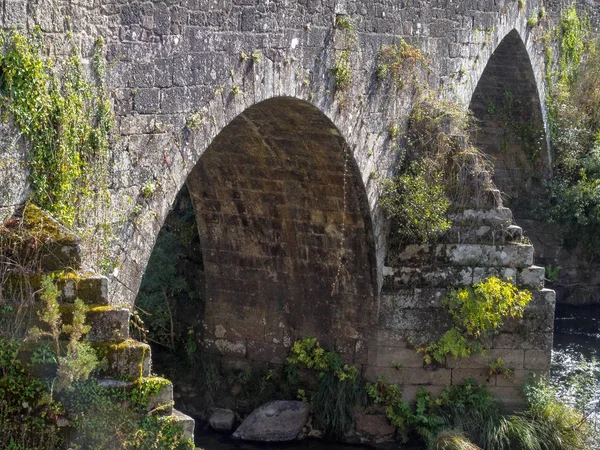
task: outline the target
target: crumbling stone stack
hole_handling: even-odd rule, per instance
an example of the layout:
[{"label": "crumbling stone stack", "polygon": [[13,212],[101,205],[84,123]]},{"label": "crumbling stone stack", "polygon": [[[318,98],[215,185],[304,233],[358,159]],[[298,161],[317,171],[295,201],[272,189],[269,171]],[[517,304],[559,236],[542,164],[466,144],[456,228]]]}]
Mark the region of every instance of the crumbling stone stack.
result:
[{"label": "crumbling stone stack", "polygon": [[[471,377],[484,385],[510,408],[523,405],[522,386],[531,372],[544,372],[549,369],[552,345],[555,298],[554,291],[544,288],[544,268],[533,265],[534,249],[513,220],[511,210],[503,207],[499,192],[490,185],[482,190],[479,204],[472,208],[460,208],[449,215],[452,225],[440,243],[429,245],[409,245],[397,256],[395,267],[386,267],[381,297],[377,335],[370,349],[365,375],[371,381],[384,374],[390,383],[402,383],[408,397],[413,397],[420,386],[438,394],[448,385],[458,384]],[[500,331],[489,338],[489,353],[465,359],[447,357],[442,364],[424,364],[422,355],[414,349],[435,341],[452,326],[451,319],[441,302],[448,288],[472,285],[492,276],[497,276],[533,293],[532,300],[527,307],[522,320],[508,319]],[[510,377],[488,373],[491,363],[501,357],[505,368],[515,369]],[[489,173],[480,170],[475,177],[479,180],[489,180]]]},{"label": "crumbling stone stack", "polygon": [[[81,250],[80,239],[67,231],[59,224],[33,205],[28,205],[0,230],[4,252],[10,251],[33,258],[34,246],[39,258],[39,270],[30,274],[23,270],[3,273],[6,286],[24,281],[31,286],[31,292],[39,292],[43,275],[52,274],[60,293],[59,302],[62,322],[67,324],[71,320],[75,299],[79,298],[87,305],[86,324],[91,327],[86,337],[101,358],[105,358],[106,363],[100,370],[98,384],[108,389],[132,389],[141,378],[151,377],[151,350],[149,345],[131,338],[129,331],[130,310],[110,301],[107,277],[87,272],[81,267]],[[148,410],[164,416],[172,416],[183,425],[186,437],[193,438],[194,420],[173,408],[173,387],[171,383],[164,382],[160,391],[149,398]],[[53,374],[53,368],[46,364],[29,364],[33,373],[41,376]],[[36,347],[36,343],[26,343],[21,347],[20,358],[29,362]],[[31,239],[22,239],[23,236],[35,236]],[[16,241],[17,233],[21,238]]]}]

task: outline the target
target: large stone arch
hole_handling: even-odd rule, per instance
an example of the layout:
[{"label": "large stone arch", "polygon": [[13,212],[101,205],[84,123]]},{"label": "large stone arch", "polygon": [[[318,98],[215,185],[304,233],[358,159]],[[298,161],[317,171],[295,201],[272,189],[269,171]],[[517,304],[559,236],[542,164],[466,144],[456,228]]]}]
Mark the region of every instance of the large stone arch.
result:
[{"label": "large stone arch", "polygon": [[501,41],[489,59],[473,93],[469,106],[476,122],[476,129],[473,135],[473,142],[476,147],[490,157],[490,162],[494,170],[494,181],[502,192],[505,205],[511,208],[518,223],[533,218],[543,189],[543,181],[549,176],[551,163],[546,134],[545,106],[541,99],[537,78],[527,48],[518,31],[514,28]]},{"label": "large stone arch", "polygon": [[215,138],[188,175],[186,182],[197,218],[205,281],[202,308],[195,319],[203,330],[202,343],[206,351],[252,361],[282,363],[293,340],[314,335],[329,348],[338,348],[350,362],[364,345],[368,334],[377,323],[378,295],[375,250],[369,207],[360,173],[345,141],[331,121],[318,109],[305,101],[290,97],[275,97],[251,106],[232,120]]}]

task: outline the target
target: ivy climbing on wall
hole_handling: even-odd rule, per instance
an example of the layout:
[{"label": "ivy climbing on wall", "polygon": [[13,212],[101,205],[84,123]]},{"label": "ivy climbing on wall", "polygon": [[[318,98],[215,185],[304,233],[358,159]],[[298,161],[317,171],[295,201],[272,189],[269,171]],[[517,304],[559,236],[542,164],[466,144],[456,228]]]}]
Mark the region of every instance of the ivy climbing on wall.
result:
[{"label": "ivy climbing on wall", "polygon": [[94,69],[97,79],[95,84],[86,79],[78,51],[73,44],[71,51],[63,66],[57,67],[53,59],[44,57],[44,42],[40,30],[36,29],[28,35],[17,31],[5,32],[0,35],[0,45],[3,51],[0,55],[0,100],[3,121],[13,121],[17,129],[26,138],[29,148],[27,160],[33,201],[69,226],[76,225],[82,212],[96,201],[108,199],[107,183],[109,136],[113,123],[111,107],[102,82],[104,73],[103,41],[99,39],[95,42]]}]

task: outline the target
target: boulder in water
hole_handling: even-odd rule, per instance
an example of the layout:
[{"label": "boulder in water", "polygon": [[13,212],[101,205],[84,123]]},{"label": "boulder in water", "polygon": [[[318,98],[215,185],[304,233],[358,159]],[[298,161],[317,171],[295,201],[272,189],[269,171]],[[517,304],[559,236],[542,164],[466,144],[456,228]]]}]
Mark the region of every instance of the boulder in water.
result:
[{"label": "boulder in water", "polygon": [[233,428],[235,420],[235,414],[232,410],[228,409],[217,408],[213,410],[213,411],[209,419],[210,426],[216,431],[221,432],[231,432]]},{"label": "boulder in water", "polygon": [[268,442],[281,442],[295,440],[306,423],[308,419],[310,408],[309,404],[301,401],[272,401],[262,405],[256,409],[245,419],[232,436],[233,438],[246,440]]}]

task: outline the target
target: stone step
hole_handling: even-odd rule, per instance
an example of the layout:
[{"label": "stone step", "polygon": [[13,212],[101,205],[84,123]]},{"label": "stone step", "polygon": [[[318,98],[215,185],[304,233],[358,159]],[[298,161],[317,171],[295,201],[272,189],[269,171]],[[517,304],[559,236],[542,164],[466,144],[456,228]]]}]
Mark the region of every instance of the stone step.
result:
[{"label": "stone step", "polygon": [[486,244],[495,245],[509,243],[518,243],[522,241],[523,235],[521,227],[514,225],[506,225],[493,226],[476,224],[473,226],[453,226],[444,234],[444,240],[448,243],[465,244],[463,243],[478,244]]},{"label": "stone step", "polygon": [[61,301],[68,303],[72,303],[76,298],[80,298],[85,303],[91,305],[109,305],[108,290],[108,278],[103,275],[70,273],[58,278],[56,283],[61,290]]},{"label": "stone step", "polygon": [[179,425],[183,428],[184,437],[189,439],[194,440],[194,435],[195,423],[194,419],[187,415],[173,408],[172,414],[167,416],[163,416],[162,420],[167,420]]},{"label": "stone step", "polygon": [[462,267],[449,266],[430,269],[419,267],[409,267],[385,268],[383,285],[385,290],[392,291],[409,287],[423,288],[427,287],[436,288],[443,288],[451,286],[468,286],[484,280],[491,276],[496,276],[506,281],[510,281],[518,287],[532,289],[543,289],[545,269],[536,265],[523,268],[497,267]]},{"label": "stone step", "polygon": [[60,291],[59,302],[68,304],[73,303],[76,298],[79,298],[89,305],[102,305],[106,306],[110,304],[108,297],[108,278],[100,275],[90,274],[83,274],[75,272],[68,272],[64,274],[62,270],[44,274],[40,273],[19,273],[15,272],[7,274],[6,281],[4,285],[5,292],[9,293],[13,291],[20,293],[22,289],[30,290],[36,297],[38,301],[41,292],[42,280],[43,276],[52,276],[54,282],[56,286]]},{"label": "stone step", "polygon": [[169,380],[159,377],[147,377],[132,381],[127,381],[111,378],[100,379],[97,384],[106,389],[110,389],[128,391],[135,389],[148,389],[157,390],[157,392],[148,396],[147,400],[146,411],[154,414],[167,416],[173,414],[173,384]]},{"label": "stone step", "polygon": [[100,371],[103,377],[120,379],[126,381],[133,381],[141,377],[146,377],[150,376],[151,364],[151,350],[149,345],[132,339],[121,342],[92,342],[92,345],[96,350],[100,357],[106,359],[106,367]]},{"label": "stone step", "polygon": [[509,208],[501,207],[486,209],[465,209],[449,214],[448,217],[454,226],[464,226],[468,227],[483,226],[488,226],[492,227],[505,226],[512,224],[513,218],[512,212]]},{"label": "stone step", "polygon": [[428,268],[428,270],[438,269],[442,266],[449,265],[479,267],[499,267],[524,268],[533,265],[533,246],[528,244],[516,244],[510,243],[501,245],[469,244],[449,244],[427,245],[414,244],[406,246],[401,253],[395,256],[396,265],[403,267],[415,267]]},{"label": "stone step", "polygon": [[113,341],[120,342],[129,339],[129,330],[130,310],[126,308],[107,306],[96,306],[90,308],[86,315],[86,322],[91,328],[86,337],[91,341]]},{"label": "stone step", "polygon": [[[120,342],[127,340],[129,337],[129,324],[130,312],[128,308],[99,305],[88,305],[88,309],[85,323],[91,327],[89,332],[86,336],[90,341],[97,342],[103,341]],[[72,322],[74,308],[74,304],[60,304],[59,309],[63,325],[70,325]],[[36,320],[36,325],[42,328],[46,327]]]}]

